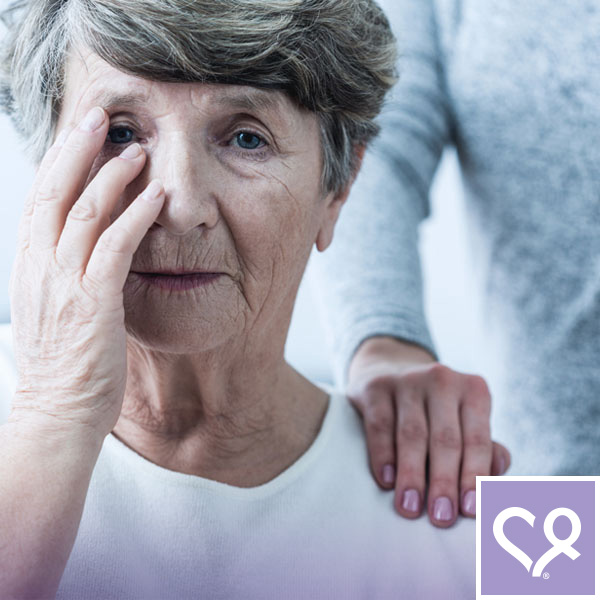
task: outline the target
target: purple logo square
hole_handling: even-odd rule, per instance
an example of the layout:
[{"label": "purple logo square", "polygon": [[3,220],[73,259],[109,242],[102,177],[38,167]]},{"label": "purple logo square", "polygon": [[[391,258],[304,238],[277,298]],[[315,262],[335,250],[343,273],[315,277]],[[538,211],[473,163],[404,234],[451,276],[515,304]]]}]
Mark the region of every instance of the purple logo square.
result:
[{"label": "purple logo square", "polygon": [[482,480],[479,515],[481,531],[480,545],[481,557],[481,594],[515,596],[591,595],[595,594],[595,482],[582,480],[508,480],[498,478],[491,480]]}]

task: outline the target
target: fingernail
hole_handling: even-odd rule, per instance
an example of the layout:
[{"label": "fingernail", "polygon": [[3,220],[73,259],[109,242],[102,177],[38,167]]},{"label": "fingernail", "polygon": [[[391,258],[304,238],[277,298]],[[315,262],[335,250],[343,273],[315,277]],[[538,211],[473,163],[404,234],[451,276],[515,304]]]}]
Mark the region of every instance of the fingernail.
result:
[{"label": "fingernail", "polygon": [[160,180],[154,179],[149,185],[143,193],[142,198],[148,201],[154,201],[160,198],[162,194],[163,189]]},{"label": "fingernail", "polygon": [[102,125],[104,121],[105,115],[104,111],[99,107],[95,107],[90,110],[82,122],[80,126],[81,129],[88,132],[91,132],[97,129]]},{"label": "fingernail", "polygon": [[440,521],[447,521],[451,520],[453,515],[452,504],[449,498],[443,496],[436,499],[434,506],[433,516],[435,520]]},{"label": "fingernail", "polygon": [[123,150],[120,155],[120,158],[131,159],[135,158],[140,155],[141,147],[138,143],[134,143]]},{"label": "fingernail", "polygon": [[419,500],[420,500],[418,491],[414,489],[410,489],[403,492],[402,508],[407,511],[412,512],[418,512],[419,508]]},{"label": "fingernail", "polygon": [[476,512],[476,494],[475,490],[470,490],[465,493],[463,500],[463,511],[471,515],[475,516]]},{"label": "fingernail", "polygon": [[395,467],[391,464],[385,464],[382,470],[382,479],[385,485],[393,485],[395,481]]},{"label": "fingernail", "polygon": [[64,128],[58,135],[54,143],[54,145],[58,147],[63,146],[70,132],[67,128]]}]

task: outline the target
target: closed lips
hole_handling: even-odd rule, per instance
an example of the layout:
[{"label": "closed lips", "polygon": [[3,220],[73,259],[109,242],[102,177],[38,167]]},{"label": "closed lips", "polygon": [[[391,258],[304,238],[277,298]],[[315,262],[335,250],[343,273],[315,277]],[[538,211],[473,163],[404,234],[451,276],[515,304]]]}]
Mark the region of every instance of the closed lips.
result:
[{"label": "closed lips", "polygon": [[132,272],[138,276],[140,280],[151,286],[171,291],[184,291],[208,284],[219,279],[224,273],[204,272],[188,272],[176,274],[170,273],[156,273]]}]

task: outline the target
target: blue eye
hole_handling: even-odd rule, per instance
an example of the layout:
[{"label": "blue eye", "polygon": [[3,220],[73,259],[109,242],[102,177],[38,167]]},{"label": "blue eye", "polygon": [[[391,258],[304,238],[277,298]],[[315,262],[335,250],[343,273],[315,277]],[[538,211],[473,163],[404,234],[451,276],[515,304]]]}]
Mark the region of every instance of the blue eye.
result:
[{"label": "blue eye", "polygon": [[123,144],[131,142],[132,140],[133,131],[130,128],[122,126],[118,126],[112,128],[108,130],[107,138],[111,143],[118,144]]},{"label": "blue eye", "polygon": [[236,134],[235,139],[239,147],[248,150],[253,150],[261,146],[263,140],[258,136],[250,132],[240,132]]}]

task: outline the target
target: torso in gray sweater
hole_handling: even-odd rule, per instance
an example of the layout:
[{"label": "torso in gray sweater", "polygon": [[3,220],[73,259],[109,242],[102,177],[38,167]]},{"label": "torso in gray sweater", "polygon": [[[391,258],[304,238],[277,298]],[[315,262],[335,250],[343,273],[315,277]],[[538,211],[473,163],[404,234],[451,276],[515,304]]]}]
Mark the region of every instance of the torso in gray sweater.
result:
[{"label": "torso in gray sweater", "polygon": [[493,434],[513,451],[513,474],[599,474],[600,466],[600,337],[600,6],[594,0],[389,0],[382,3],[394,25],[401,49],[400,81],[380,120],[383,130],[366,159],[350,199],[342,212],[332,247],[313,262],[335,342],[337,384],[341,383],[350,357],[362,339],[381,332],[433,348],[424,320],[417,246],[418,224],[429,214],[428,191],[444,145],[456,145],[465,189],[471,250],[482,293],[490,349],[499,367],[499,377],[494,386]]}]

